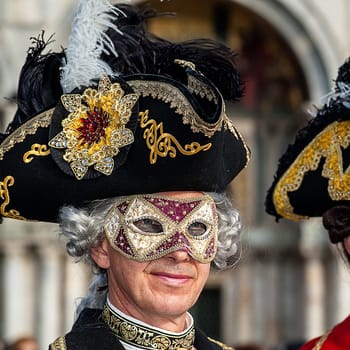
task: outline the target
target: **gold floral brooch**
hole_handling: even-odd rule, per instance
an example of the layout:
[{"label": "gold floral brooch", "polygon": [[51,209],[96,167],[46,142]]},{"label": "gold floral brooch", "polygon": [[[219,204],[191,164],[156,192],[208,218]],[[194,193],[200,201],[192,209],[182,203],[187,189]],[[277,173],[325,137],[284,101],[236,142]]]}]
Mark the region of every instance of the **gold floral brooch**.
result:
[{"label": "gold floral brooch", "polygon": [[99,82],[97,90],[92,88],[88,88],[81,94],[66,94],[61,96],[61,101],[64,107],[69,113],[67,117],[61,123],[63,130],[49,141],[49,146],[56,149],[65,149],[63,159],[68,162],[75,176],[78,180],[82,179],[92,165],[96,171],[106,175],[110,175],[114,168],[114,161],[113,157],[119,153],[119,149],[134,142],[134,136],[132,131],[126,127],[132,113],[132,110],[139,97],[137,94],[126,94],[119,83],[112,83],[107,76],[102,76]]}]

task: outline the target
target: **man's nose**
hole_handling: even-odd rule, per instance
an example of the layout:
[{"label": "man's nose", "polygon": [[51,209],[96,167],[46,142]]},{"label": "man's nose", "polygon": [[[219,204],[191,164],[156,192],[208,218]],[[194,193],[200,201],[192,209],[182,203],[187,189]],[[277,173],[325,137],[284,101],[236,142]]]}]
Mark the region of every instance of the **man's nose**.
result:
[{"label": "man's nose", "polygon": [[189,250],[185,248],[180,248],[166,255],[166,257],[173,260],[179,262],[188,261],[192,258],[191,257],[189,254]]}]

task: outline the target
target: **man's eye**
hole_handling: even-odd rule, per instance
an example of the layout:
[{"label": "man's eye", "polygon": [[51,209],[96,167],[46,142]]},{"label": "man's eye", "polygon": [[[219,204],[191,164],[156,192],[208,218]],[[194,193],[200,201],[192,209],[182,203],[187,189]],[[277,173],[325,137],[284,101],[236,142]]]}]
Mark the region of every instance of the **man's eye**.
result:
[{"label": "man's eye", "polygon": [[158,221],[151,219],[141,219],[134,222],[133,223],[137,228],[146,233],[159,233],[163,232],[163,230],[162,226]]},{"label": "man's eye", "polygon": [[198,237],[196,236],[201,236],[206,233],[207,229],[207,226],[204,224],[200,222],[195,222],[191,224],[190,224],[188,228],[188,232],[193,236]]}]

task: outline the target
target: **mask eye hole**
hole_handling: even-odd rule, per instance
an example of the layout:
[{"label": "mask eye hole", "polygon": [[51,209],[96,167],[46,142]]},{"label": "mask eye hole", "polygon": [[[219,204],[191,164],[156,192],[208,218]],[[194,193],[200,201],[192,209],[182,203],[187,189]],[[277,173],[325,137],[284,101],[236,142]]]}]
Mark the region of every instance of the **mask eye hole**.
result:
[{"label": "mask eye hole", "polygon": [[199,237],[203,235],[207,232],[207,227],[204,223],[200,222],[195,222],[191,224],[190,224],[188,228],[188,230],[189,234],[195,237]]},{"label": "mask eye hole", "polygon": [[161,224],[156,220],[147,218],[143,218],[133,222],[133,225],[140,230],[145,233],[149,233],[154,234],[163,232],[163,228]]}]

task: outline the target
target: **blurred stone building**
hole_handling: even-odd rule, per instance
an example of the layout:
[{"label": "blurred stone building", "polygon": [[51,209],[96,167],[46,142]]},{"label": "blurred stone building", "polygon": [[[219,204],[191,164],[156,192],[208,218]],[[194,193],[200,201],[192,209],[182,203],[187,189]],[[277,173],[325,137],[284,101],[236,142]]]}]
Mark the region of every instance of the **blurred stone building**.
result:
[{"label": "blurred stone building", "polygon": [[[176,12],[176,21],[171,17],[162,17],[148,23],[152,31],[173,40],[183,40],[194,37],[211,37],[224,41],[238,53],[237,62],[246,83],[245,97],[241,102],[228,106],[228,114],[242,132],[252,150],[252,158],[249,168],[242,173],[232,187],[232,193],[236,206],[241,210],[245,222],[241,258],[233,270],[219,274],[213,272],[197,307],[192,310],[203,328],[210,335],[232,345],[256,343],[270,349],[289,343],[295,343],[322,333],[350,312],[350,275],[328,247],[328,241],[318,219],[296,225],[282,220],[278,225],[264,213],[264,197],[276,167],[277,159],[294,136],[295,130],[306,121],[308,110],[329,92],[338,67],[350,53],[350,2],[346,0],[177,0],[166,1],[151,0],[150,4],[161,11]],[[46,349],[49,342],[69,329],[73,321],[75,300],[85,294],[90,276],[88,268],[77,265],[66,256],[55,225],[4,220],[0,227],[0,337],[8,342],[21,335],[34,334],[40,341],[42,349]],[[44,28],[47,37],[55,33],[52,49],[58,50],[66,45],[76,0],[0,0],[0,128],[3,132],[14,113],[17,79],[32,35],[36,37]]]}]

